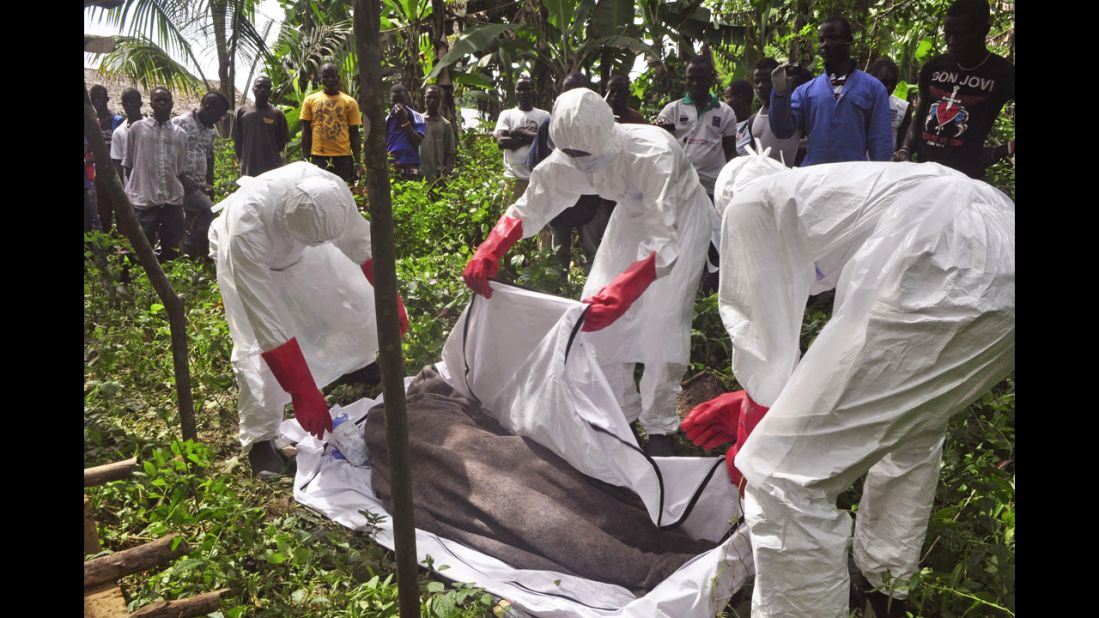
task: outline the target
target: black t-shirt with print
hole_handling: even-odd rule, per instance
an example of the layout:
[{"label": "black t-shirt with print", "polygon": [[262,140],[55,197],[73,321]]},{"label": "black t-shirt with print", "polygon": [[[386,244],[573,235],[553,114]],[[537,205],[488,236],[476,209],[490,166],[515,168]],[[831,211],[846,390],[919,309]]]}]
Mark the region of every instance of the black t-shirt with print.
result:
[{"label": "black t-shirt with print", "polygon": [[922,101],[929,103],[925,117],[921,119],[913,118],[913,122],[919,122],[920,137],[916,152],[919,161],[934,161],[961,171],[974,178],[984,178],[984,168],[981,163],[982,148],[997,116],[1006,102],[1015,98],[1015,66],[1002,57],[992,54],[972,69],[963,69],[952,54],[944,54],[929,61],[920,72],[919,90]]}]

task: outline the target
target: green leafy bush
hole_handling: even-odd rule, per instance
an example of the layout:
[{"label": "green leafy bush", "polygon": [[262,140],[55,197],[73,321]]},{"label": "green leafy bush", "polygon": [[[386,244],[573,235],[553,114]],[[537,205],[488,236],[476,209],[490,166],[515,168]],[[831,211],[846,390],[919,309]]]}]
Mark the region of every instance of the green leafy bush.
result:
[{"label": "green leafy bush", "polygon": [[[142,468],[133,479],[87,489],[107,551],[117,551],[169,532],[181,532],[192,549],[169,567],[122,580],[133,608],[158,598],[176,598],[228,586],[221,616],[388,616],[396,614],[397,593],[392,555],[371,541],[370,534],[346,529],[295,504],[289,483],[267,485],[250,477],[237,444],[237,392],[229,360],[232,347],[212,265],[182,259],[165,265],[168,278],[185,301],[196,414],[201,443],[180,442],[167,319],[163,306],[119,235],[85,234],[84,305],[84,460],[87,467],[140,455]],[[951,421],[935,505],[912,600],[916,616],[1014,616],[1014,376]],[[503,184],[501,154],[491,137],[468,132],[462,136],[456,173],[442,183],[393,182],[398,285],[412,322],[402,347],[408,373],[439,360],[443,343],[471,297],[460,276],[467,261],[511,200]],[[499,279],[577,299],[585,277],[577,265],[563,278],[551,254],[529,239],[518,242],[502,261]],[[728,388],[739,388],[731,372],[729,339],[718,313],[717,295],[698,296],[692,330],[691,372],[705,371],[719,375]],[[421,579],[423,616],[485,616],[495,600],[475,587],[446,585],[425,574]],[[822,294],[806,307],[800,346],[806,350],[830,317],[832,298]],[[229,142],[218,140],[216,189],[219,201],[236,189],[237,169]],[[1012,195],[1015,171],[1002,164],[990,172],[990,180]],[[330,401],[346,402],[363,394],[340,386],[328,390]],[[839,500],[857,516],[860,483]],[[1001,120],[993,133],[998,140],[1013,136],[1014,123]],[[741,613],[751,595],[746,591],[728,611]]]}]

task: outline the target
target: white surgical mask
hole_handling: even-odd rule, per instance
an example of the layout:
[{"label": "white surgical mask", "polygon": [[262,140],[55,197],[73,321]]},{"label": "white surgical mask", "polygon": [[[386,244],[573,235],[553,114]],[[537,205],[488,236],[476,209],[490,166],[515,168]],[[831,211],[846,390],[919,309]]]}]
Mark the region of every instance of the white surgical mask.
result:
[{"label": "white surgical mask", "polygon": [[593,173],[608,166],[614,159],[615,154],[609,153],[603,153],[596,155],[591,155],[580,157],[571,157],[573,165],[579,171],[589,174]]}]

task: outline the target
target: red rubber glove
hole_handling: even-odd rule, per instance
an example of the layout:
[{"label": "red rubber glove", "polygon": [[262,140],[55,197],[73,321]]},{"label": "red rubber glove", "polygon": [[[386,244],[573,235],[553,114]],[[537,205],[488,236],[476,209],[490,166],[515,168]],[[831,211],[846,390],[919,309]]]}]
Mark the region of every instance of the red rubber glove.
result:
[{"label": "red rubber glove", "polygon": [[744,390],[745,394],[738,422],[736,443],[727,451],[726,458],[727,469],[731,482],[740,488],[742,494],[744,487],[743,477],[734,464],[735,457],[754,429],[762,419],[769,409],[754,402]]},{"label": "red rubber glove", "polygon": [[[397,297],[398,311],[398,315],[400,327],[400,333],[402,337],[408,332],[409,321],[402,299],[398,291]],[[366,277],[369,283],[373,286],[375,282],[375,277],[372,257],[361,265],[361,269]]]},{"label": "red rubber glove", "polygon": [[609,284],[605,286],[596,294],[580,302],[591,304],[585,315],[582,330],[588,332],[600,330],[609,326],[626,312],[636,300],[656,278],[655,251],[646,258],[632,264]]},{"label": "red rubber glove", "polygon": [[323,440],[324,431],[332,431],[331,417],[323,396],[317,387],[295,337],[287,341],[274,349],[261,354],[281,387],[291,395],[295,411],[295,417],[304,430]]},{"label": "red rubber glove", "polygon": [[486,298],[491,298],[492,292],[488,280],[496,275],[499,269],[499,261],[506,253],[522,236],[522,223],[520,219],[502,215],[485,241],[479,246],[463,272],[463,278],[467,286],[471,288],[475,293],[480,294]]},{"label": "red rubber glove", "polygon": [[696,406],[681,423],[680,427],[691,442],[704,449],[712,449],[724,443],[736,442],[739,422],[746,391],[741,390],[723,394]]}]

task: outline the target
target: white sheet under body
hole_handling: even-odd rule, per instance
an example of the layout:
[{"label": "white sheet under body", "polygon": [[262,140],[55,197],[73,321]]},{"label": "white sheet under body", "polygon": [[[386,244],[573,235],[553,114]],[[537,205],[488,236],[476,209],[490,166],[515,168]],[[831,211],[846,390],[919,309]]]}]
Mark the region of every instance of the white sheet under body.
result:
[{"label": "white sheet under body", "polygon": [[[494,283],[493,299],[476,298],[466,309],[444,346],[439,372],[457,391],[478,398],[487,412],[494,413],[506,427],[545,446],[589,476],[633,490],[642,499],[655,525],[680,526],[695,537],[725,542],[697,556],[642,598],[621,587],[553,571],[519,570],[481,552],[423,530],[416,530],[418,560],[423,565],[430,554],[435,569],[451,580],[471,583],[505,599],[532,616],[614,616],[688,618],[713,616],[723,608],[731,595],[753,576],[750,542],[742,522],[737,496],[726,475],[723,458],[704,457],[647,458],[638,446],[585,337],[578,327],[585,306],[577,302]],[[392,522],[371,487],[371,469],[335,459],[323,443],[308,435],[292,420],[280,427],[285,437],[298,442],[298,466],[294,498],[349,528],[362,530],[367,523],[362,510],[387,517],[375,539],[392,550]],[[339,410],[358,422],[379,400],[364,399]]]}]

